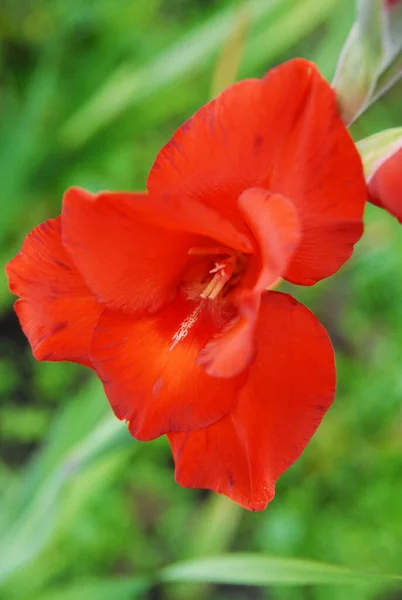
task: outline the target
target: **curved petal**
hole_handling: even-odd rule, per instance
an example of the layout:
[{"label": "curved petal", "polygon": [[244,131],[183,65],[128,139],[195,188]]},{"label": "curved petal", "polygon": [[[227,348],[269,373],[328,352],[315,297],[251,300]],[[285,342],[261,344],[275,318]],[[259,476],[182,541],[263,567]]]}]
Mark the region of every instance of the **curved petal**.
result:
[{"label": "curved petal", "polygon": [[64,196],[62,217],[63,243],[86,282],[98,300],[113,309],[121,309],[128,312],[154,311],[173,299],[182,272],[187,262],[189,247],[197,244],[198,238],[193,234],[174,231],[152,223],[152,206],[147,212],[148,200],[146,194],[134,194],[104,193],[93,195],[78,188],[71,188]]},{"label": "curved petal", "polygon": [[333,400],[335,389],[335,370],[332,346],[325,330],[311,312],[288,295],[275,292],[266,292],[262,299],[260,315],[256,331],[256,343],[257,355],[249,370],[248,380],[239,393],[235,409],[216,423],[204,429],[189,433],[170,433],[169,437],[176,466],[175,478],[178,483],[186,487],[211,489],[226,495],[249,510],[263,510],[274,495],[276,480],[301,454]]},{"label": "curved petal", "polygon": [[220,211],[224,218],[235,224],[237,229],[246,234],[247,230],[236,200],[247,188],[261,187],[289,198],[295,204],[301,225],[302,233],[300,245],[289,266],[286,279],[296,283],[311,284],[335,272],[351,255],[354,243],[360,238],[362,231],[362,216],[367,194],[359,155],[349,134],[338,113],[335,94],[313,64],[303,59],[295,59],[271,70],[263,80],[251,79],[242,81],[230,87],[217,98],[202,108],[179,129],[157,157],[147,183],[150,193],[160,194],[167,190],[173,196],[188,201],[193,198]]},{"label": "curved petal", "polygon": [[173,302],[153,315],[137,316],[105,310],[94,333],[91,346],[91,359],[98,374],[103,382],[106,394],[118,418],[128,420],[130,432],[139,440],[150,440],[169,431],[187,431],[203,427],[218,420],[234,406],[236,389],[243,383],[245,376],[224,380],[217,380],[206,374],[202,367],[194,364],[199,351],[219,326],[205,301],[196,302],[187,300],[180,295]]},{"label": "curved petal", "polygon": [[[270,187],[293,201],[296,205],[302,232],[301,241],[289,265],[285,278],[292,283],[310,285],[336,272],[351,256],[354,244],[359,240],[363,232],[363,216],[367,195],[361,159],[352,139],[339,114],[335,93],[321,77],[315,67],[311,66],[309,91],[304,103],[302,112],[294,122],[291,135],[284,140],[275,169],[270,179]],[[276,78],[275,73],[268,73],[267,82]]]},{"label": "curved petal", "polygon": [[15,309],[22,328],[29,341],[36,360],[45,360],[56,361],[67,360],[91,366],[88,356],[90,339],[102,308],[97,302],[79,274],[62,244],[60,217],[41,224],[27,236],[20,252],[6,267],[11,292],[21,297],[15,304]]},{"label": "curved petal", "polygon": [[369,182],[369,189],[370,201],[374,204],[385,209],[402,223],[402,147],[381,164]]},{"label": "curved petal", "polygon": [[[252,253],[253,245],[249,231],[244,231],[237,229],[236,225],[225,217],[216,209],[203,203],[195,198],[191,198],[172,196],[167,193],[149,196],[146,203],[141,203],[142,207],[152,211],[152,220],[165,228],[171,229],[182,232],[191,232],[219,242],[219,243],[244,253]],[[136,194],[123,194],[129,200]]]},{"label": "curved petal", "polygon": [[258,246],[260,264],[257,264],[256,274],[250,271],[251,281],[245,281],[245,288],[249,288],[252,293],[260,293],[271,285],[279,278],[283,276],[294,253],[299,243],[301,236],[300,224],[297,212],[291,201],[279,194],[273,194],[261,188],[247,189],[240,197],[238,203],[245,220]]},{"label": "curved petal", "polygon": [[259,310],[261,293],[276,281],[283,276],[300,239],[299,221],[294,206],[284,197],[270,193],[260,188],[252,188],[244,192],[239,199],[239,206],[246,222],[251,231],[258,246],[258,250],[255,256],[250,257],[242,288],[234,301],[238,308],[239,313],[237,319],[229,322],[222,332],[210,340],[198,357],[197,362],[203,365],[208,373],[216,377],[232,377],[248,366],[255,354],[254,332]]}]

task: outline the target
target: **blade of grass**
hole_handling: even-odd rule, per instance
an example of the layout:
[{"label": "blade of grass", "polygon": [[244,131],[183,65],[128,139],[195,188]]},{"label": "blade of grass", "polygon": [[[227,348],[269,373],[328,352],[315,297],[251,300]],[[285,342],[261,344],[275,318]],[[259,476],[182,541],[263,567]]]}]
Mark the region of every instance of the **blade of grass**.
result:
[{"label": "blade of grass", "polygon": [[319,2],[312,0],[305,0],[296,3],[283,0],[283,10],[274,21],[268,23],[265,29],[257,33],[250,41],[247,47],[242,65],[241,74],[259,69],[267,69],[271,67],[273,62],[293,46],[305,38],[325,21],[337,5],[337,0],[323,0]]},{"label": "blade of grass", "polygon": [[2,184],[2,201],[0,227],[0,239],[7,235],[15,214],[22,208],[21,204],[22,190],[29,177],[34,171],[46,151],[46,137],[45,124],[47,113],[51,105],[57,83],[57,64],[50,51],[43,56],[41,61],[31,77],[18,117],[2,122],[0,130],[0,177]]},{"label": "blade of grass", "polygon": [[249,9],[244,2],[240,6],[235,18],[232,30],[226,41],[216,64],[212,78],[211,93],[211,98],[216,96],[235,81],[243,57],[246,39],[250,21]]},{"label": "blade of grass", "polygon": [[61,588],[55,588],[46,593],[35,598],[35,600],[109,600],[113,599],[124,600],[133,600],[136,598],[143,598],[143,595],[150,586],[150,582],[144,578],[140,577],[136,578],[104,579],[100,578],[92,581],[85,581]]},{"label": "blade of grass", "polygon": [[271,585],[305,585],[367,583],[370,580],[374,582],[390,582],[402,586],[402,576],[396,575],[385,575],[357,572],[344,567],[311,561],[295,559],[265,556],[258,554],[244,553],[218,556],[213,558],[202,559],[174,564],[162,569],[159,574],[160,581],[165,583],[183,581],[191,582],[262,586]]},{"label": "blade of grass", "polygon": [[3,535],[0,546],[0,583],[5,580],[24,565],[34,559],[50,540],[55,529],[59,507],[58,503],[65,486],[73,476],[81,472],[89,465],[95,461],[114,444],[119,441],[124,444],[128,435],[123,424],[110,415],[101,421],[85,438],[81,440],[69,451],[61,462],[50,472],[17,520],[9,526],[8,530]]}]

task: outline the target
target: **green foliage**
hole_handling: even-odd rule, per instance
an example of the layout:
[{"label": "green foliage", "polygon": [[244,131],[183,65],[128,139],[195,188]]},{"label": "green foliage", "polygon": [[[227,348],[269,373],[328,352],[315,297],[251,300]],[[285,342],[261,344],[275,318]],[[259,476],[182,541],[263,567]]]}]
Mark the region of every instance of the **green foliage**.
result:
[{"label": "green foliage", "polygon": [[[339,378],[337,400],[301,459],[279,482],[276,498],[263,514],[247,513],[226,499],[200,491],[180,489],[173,481],[172,463],[165,439],[139,445],[112,415],[101,388],[88,371],[75,365],[35,363],[18,328],[4,276],[0,274],[0,600],[101,600],[108,598],[239,598],[372,600],[393,598],[392,583],[365,573],[400,573],[402,526],[400,515],[402,446],[402,378],[400,369],[402,336],[402,239],[397,221],[372,206],[368,211],[366,233],[351,262],[337,276],[310,289],[291,289],[294,295],[313,309],[327,326],[337,350]],[[0,103],[0,170],[1,186],[0,263],[5,264],[19,249],[24,236],[36,223],[58,213],[63,191],[72,184],[93,189],[141,189],[156,153],[180,123],[209,98],[212,82],[239,27],[239,3],[226,0],[30,0],[3,1],[0,8],[0,64],[2,84]],[[354,7],[350,0],[249,0],[243,58],[229,64],[243,76],[259,76],[277,62],[301,55],[316,61],[327,78],[332,78],[338,55],[353,21]],[[356,139],[402,123],[400,96],[390,93],[361,117],[352,130]],[[242,585],[267,585],[269,592],[246,589]],[[223,583],[236,583],[228,593]],[[293,584],[291,591],[276,584]],[[235,555],[237,551],[260,554]]]},{"label": "green foliage", "polygon": [[[271,557],[257,554],[245,554],[239,553],[235,555],[224,555],[180,563],[164,568],[160,574],[161,581],[186,581],[209,582],[250,585],[268,585],[277,584],[294,586],[295,585],[327,584],[332,583],[342,584],[359,583],[372,579],[377,580],[382,578],[371,574],[355,572],[345,568],[310,561]],[[392,576],[383,578],[397,581],[402,578]]]}]

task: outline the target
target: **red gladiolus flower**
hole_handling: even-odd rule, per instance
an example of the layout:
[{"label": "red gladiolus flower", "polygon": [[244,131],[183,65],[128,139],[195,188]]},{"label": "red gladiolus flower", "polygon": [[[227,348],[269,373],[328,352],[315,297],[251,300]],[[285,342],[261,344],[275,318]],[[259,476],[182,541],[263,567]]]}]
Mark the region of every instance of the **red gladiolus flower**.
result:
[{"label": "red gladiolus flower", "polygon": [[374,204],[386,210],[392,215],[396,217],[401,224],[402,222],[402,146],[384,160],[379,165],[368,182],[370,201]]},{"label": "red gladiolus flower", "polygon": [[335,376],[332,346],[323,327],[307,309],[286,294],[266,290],[279,279],[308,286],[336,272],[349,257],[361,234],[366,188],[359,155],[339,115],[334,93],[312,64],[299,58],[270,71],[265,78],[240,81],[205,106],[179,129],[157,157],[147,182],[147,193],[102,193],[94,195],[74,187],[65,194],[61,216],[36,228],[26,239],[21,252],[7,266],[11,290],[20,297],[14,306],[37,360],[70,360],[94,367],[117,417],[128,421],[131,433],[139,440],[150,440],[167,432],[175,460],[177,481],[184,486],[214,489],[252,510],[262,510],[273,496],[276,479],[298,458],[334,398]]}]

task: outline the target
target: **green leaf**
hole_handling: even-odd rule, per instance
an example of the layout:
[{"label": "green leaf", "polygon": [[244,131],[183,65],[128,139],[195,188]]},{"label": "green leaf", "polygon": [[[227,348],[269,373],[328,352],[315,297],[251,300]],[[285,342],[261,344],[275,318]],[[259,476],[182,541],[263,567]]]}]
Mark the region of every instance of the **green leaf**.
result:
[{"label": "green leaf", "polygon": [[0,582],[4,581],[16,571],[34,559],[46,546],[50,541],[55,531],[58,516],[61,507],[59,502],[66,484],[86,467],[93,463],[116,443],[125,444],[128,436],[126,429],[122,423],[110,415],[103,419],[82,439],[77,442],[47,475],[36,489],[31,487],[33,494],[23,509],[2,534],[0,546]]},{"label": "green leaf", "polygon": [[19,109],[18,118],[2,120],[0,131],[0,178],[2,182],[2,198],[0,228],[0,240],[8,235],[10,226],[15,216],[22,207],[21,200],[24,184],[40,162],[45,150],[42,144],[41,136],[45,135],[46,117],[52,102],[57,83],[57,63],[50,51],[45,55],[32,75],[27,87],[23,104]]},{"label": "green leaf", "polygon": [[235,82],[238,71],[240,66],[244,51],[246,38],[250,21],[250,15],[246,4],[241,4],[238,12],[235,17],[232,29],[223,47],[220,55],[218,59],[212,79],[211,93],[211,97],[215,97],[227,87]]},{"label": "green leaf", "polygon": [[35,600],[109,600],[113,599],[124,600],[132,600],[143,597],[143,593],[149,588],[150,584],[148,580],[144,578],[139,577],[137,578],[96,579],[73,584],[67,587],[59,588],[54,588],[40,596],[35,598]]},{"label": "green leaf", "polygon": [[183,562],[166,567],[160,571],[160,581],[165,582],[176,582],[180,581],[210,583],[262,586],[269,585],[308,585],[365,583],[370,580],[374,582],[383,581],[393,581],[402,585],[402,576],[388,576],[358,572],[339,566],[304,560],[264,556],[249,553],[218,556],[213,558]]},{"label": "green leaf", "polygon": [[373,135],[360,141],[356,144],[362,159],[366,178],[369,178],[378,167],[386,158],[394,153],[398,148],[402,146],[402,127],[397,127],[380,132]]},{"label": "green leaf", "polygon": [[295,4],[294,0],[283,0],[274,17],[260,31],[252,35],[248,41],[242,65],[241,72],[245,76],[257,69],[266,69],[282,56],[288,53],[290,48],[302,40],[323,24],[327,25],[328,18],[337,6],[338,0],[301,0]]}]

